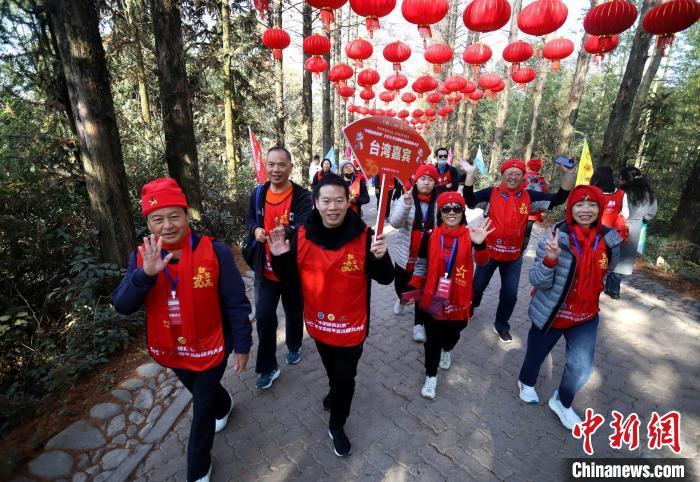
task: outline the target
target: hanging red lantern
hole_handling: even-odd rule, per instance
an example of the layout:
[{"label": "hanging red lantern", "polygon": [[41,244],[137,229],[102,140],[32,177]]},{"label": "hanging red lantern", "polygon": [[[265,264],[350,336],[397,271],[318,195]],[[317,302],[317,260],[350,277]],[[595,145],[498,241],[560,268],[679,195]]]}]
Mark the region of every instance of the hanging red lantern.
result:
[{"label": "hanging red lantern", "polygon": [[451,93],[446,97],[448,102],[454,105],[462,100],[462,94],[457,91],[455,91]]},{"label": "hanging red lantern", "polygon": [[432,38],[430,25],[438,23],[447,15],[449,8],[449,2],[446,0],[404,0],[401,7],[403,17],[409,22],[418,26],[419,33],[425,44],[426,38]]},{"label": "hanging red lantern", "polygon": [[477,81],[479,87],[484,90],[491,90],[497,87],[502,79],[498,74],[494,73],[487,73],[480,76]]},{"label": "hanging red lantern", "polygon": [[410,47],[406,44],[397,40],[386,45],[383,50],[383,55],[385,59],[393,64],[394,71],[401,71],[401,64],[409,59],[412,52]]},{"label": "hanging red lantern", "polygon": [[411,115],[415,118],[419,118],[424,116],[424,111],[421,109],[414,109]]},{"label": "hanging red lantern", "polygon": [[416,95],[411,92],[407,92],[401,95],[401,99],[407,106],[411,106],[409,105],[416,100]]},{"label": "hanging red lantern", "polygon": [[366,17],[366,27],[369,33],[370,39],[372,39],[374,31],[380,28],[379,18],[386,16],[396,7],[396,0],[350,0],[351,9],[359,16]]},{"label": "hanging red lantern", "polygon": [[531,58],[534,51],[532,45],[524,41],[516,41],[506,46],[502,52],[502,56],[505,61],[512,63],[512,69],[514,70],[518,68],[520,63],[525,62]]},{"label": "hanging red lantern", "polygon": [[326,60],[319,56],[312,56],[307,59],[304,65],[305,69],[319,77],[320,73],[324,72],[328,68],[328,64]]},{"label": "hanging red lantern", "polygon": [[395,93],[387,91],[380,92],[379,99],[382,101],[387,105],[394,100],[395,96]]},{"label": "hanging red lantern", "polygon": [[431,76],[427,75],[418,78],[412,85],[412,90],[417,93],[420,98],[423,94],[435,90],[438,86],[438,81]]},{"label": "hanging red lantern", "polygon": [[435,73],[441,72],[442,65],[452,60],[453,56],[452,48],[447,43],[438,43],[430,46],[426,49],[424,54],[425,60],[434,65],[433,69]]},{"label": "hanging red lantern", "polygon": [[364,100],[366,105],[368,105],[370,100],[374,99],[375,97],[375,93],[371,87],[365,87],[359,94],[361,99]]},{"label": "hanging red lantern", "polygon": [[396,115],[396,111],[392,109],[390,109],[386,111],[386,115],[390,117],[395,117]]},{"label": "hanging red lantern", "polygon": [[484,94],[484,92],[483,91],[479,89],[475,89],[474,91],[469,94],[468,95],[468,96],[471,101],[472,105],[476,105],[479,100],[483,98]]},{"label": "hanging red lantern", "polygon": [[481,65],[485,64],[492,56],[492,50],[488,45],[481,43],[477,43],[471,45],[466,48],[462,56],[464,61],[472,65],[472,72],[474,76],[477,76],[480,70]]},{"label": "hanging red lantern", "polygon": [[427,102],[433,105],[434,106],[441,102],[443,97],[442,93],[436,92],[431,92],[426,98]]},{"label": "hanging red lantern", "polygon": [[358,38],[347,43],[345,49],[347,57],[354,60],[357,68],[362,68],[363,64],[363,61],[371,57],[373,53],[373,47],[371,43],[364,39]]},{"label": "hanging red lantern", "polygon": [[385,109],[377,108],[375,109],[375,113],[374,115],[380,116],[384,116],[386,113]]},{"label": "hanging red lantern", "polygon": [[404,119],[410,116],[410,114],[408,110],[403,109],[397,113],[397,117]]},{"label": "hanging red lantern", "polygon": [[438,86],[437,90],[443,95],[449,95],[451,92],[451,90],[447,88],[444,84],[445,83],[439,83]]},{"label": "hanging red lantern", "polygon": [[371,87],[375,85],[380,81],[380,77],[379,73],[375,70],[371,68],[368,68],[363,70],[358,74],[357,79],[357,84],[363,87]]},{"label": "hanging red lantern", "polygon": [[560,65],[560,61],[573,53],[575,47],[573,42],[571,40],[563,38],[556,38],[545,43],[542,49],[542,56],[547,59],[552,61],[552,72],[555,73],[558,71]]},{"label": "hanging red lantern", "polygon": [[264,46],[272,51],[273,57],[278,61],[282,59],[282,50],[288,47],[291,41],[290,36],[284,29],[270,28],[263,33],[262,40]]},{"label": "hanging red lantern", "polygon": [[447,77],[444,82],[444,86],[451,92],[459,91],[465,87],[467,81],[463,76],[453,75],[454,76]]},{"label": "hanging red lantern", "polygon": [[504,26],[510,18],[511,14],[511,7],[507,0],[473,0],[466,8],[463,14],[463,22],[468,29],[477,32],[489,32],[497,30]]},{"label": "hanging red lantern", "polygon": [[307,37],[303,40],[303,50],[305,54],[310,55],[315,55],[320,56],[329,54],[331,48],[330,39],[324,35],[314,34]]},{"label": "hanging red lantern", "polygon": [[330,81],[338,86],[342,86],[346,84],[346,81],[350,79],[354,74],[354,70],[348,65],[344,63],[340,63],[333,66],[330,70],[328,76]]},{"label": "hanging red lantern", "polygon": [[537,0],[524,8],[518,16],[518,26],[521,31],[530,35],[537,36],[543,36],[555,31],[564,24],[568,15],[568,9],[562,1],[558,0]]},{"label": "hanging red lantern", "polygon": [[588,35],[584,42],[584,47],[585,51],[593,55],[594,55],[594,63],[599,64],[604,58],[604,54],[609,52],[615,49],[619,42],[619,35],[605,36],[598,36]]},{"label": "hanging red lantern", "polygon": [[637,8],[633,3],[626,0],[609,0],[590,9],[586,15],[583,23],[584,29],[588,34],[598,36],[610,36],[624,32],[633,25],[637,17]]},{"label": "hanging red lantern", "polygon": [[694,24],[700,17],[700,3],[694,0],[671,0],[649,10],[645,15],[642,22],[643,29],[648,33],[658,36],[657,41],[657,47],[662,56],[664,55],[666,47],[672,45],[675,33],[679,32],[688,28]]},{"label": "hanging red lantern", "polygon": [[335,20],[333,11],[340,8],[347,3],[348,0],[305,0],[309,5],[320,10],[320,17],[323,24],[327,31],[331,32],[331,25],[335,24]]},{"label": "hanging red lantern", "polygon": [[524,89],[527,83],[528,83],[535,79],[536,73],[534,69],[524,66],[526,67],[520,67],[512,71],[511,77],[514,82],[518,83],[521,89]]},{"label": "hanging red lantern", "polygon": [[429,118],[429,119],[434,118],[437,113],[437,112],[434,107],[429,107],[425,109],[425,116]]},{"label": "hanging red lantern", "polygon": [[477,86],[473,81],[469,80],[467,80],[465,85],[460,91],[461,93],[466,95],[471,93],[475,91],[477,87]]},{"label": "hanging red lantern", "polygon": [[266,12],[269,10],[269,0],[253,0],[253,4],[255,9],[259,12],[259,16],[261,20],[264,20]]},{"label": "hanging red lantern", "polygon": [[389,91],[399,91],[404,88],[408,85],[408,80],[406,76],[397,72],[387,77],[383,84],[384,88]]},{"label": "hanging red lantern", "polygon": [[343,98],[346,103],[348,99],[354,96],[355,92],[355,88],[347,85],[346,85],[339,87],[337,91],[339,96],[343,97]]}]

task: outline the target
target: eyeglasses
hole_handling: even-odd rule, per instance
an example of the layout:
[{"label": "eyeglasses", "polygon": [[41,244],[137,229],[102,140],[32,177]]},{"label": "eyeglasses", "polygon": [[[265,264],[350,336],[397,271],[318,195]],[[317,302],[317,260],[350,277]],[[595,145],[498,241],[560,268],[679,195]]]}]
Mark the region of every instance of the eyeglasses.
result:
[{"label": "eyeglasses", "polygon": [[464,208],[458,205],[454,205],[450,206],[443,206],[440,210],[441,213],[444,214],[454,213],[459,214],[464,212]]}]

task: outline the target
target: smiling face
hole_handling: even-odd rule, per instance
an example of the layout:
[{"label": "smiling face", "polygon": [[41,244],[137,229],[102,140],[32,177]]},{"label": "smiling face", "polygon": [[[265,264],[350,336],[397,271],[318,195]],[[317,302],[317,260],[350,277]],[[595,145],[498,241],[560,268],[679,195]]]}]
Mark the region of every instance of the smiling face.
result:
[{"label": "smiling face", "polygon": [[321,217],[323,224],[326,228],[334,228],[340,226],[343,222],[349,206],[349,200],[346,191],[343,187],[334,185],[325,185],[320,188],[318,198],[315,203]]},{"label": "smiling face", "polygon": [[189,217],[185,210],[181,207],[165,207],[149,213],[147,217],[147,225],[151,233],[163,238],[164,243],[174,245],[184,238],[189,228]]},{"label": "smiling face", "polygon": [[513,190],[517,189],[522,185],[524,174],[519,168],[514,167],[510,167],[501,174],[501,178],[502,182],[507,189]]},{"label": "smiling face", "polygon": [[328,173],[331,169],[331,161],[329,160],[324,160],[321,165],[324,173]]},{"label": "smiling face", "polygon": [[583,227],[589,228],[598,218],[599,212],[599,207],[597,203],[591,200],[584,200],[574,204],[572,207],[572,216],[575,222]]},{"label": "smiling face", "polygon": [[433,190],[435,186],[435,180],[431,176],[427,175],[423,175],[416,181],[416,185],[419,193],[424,194],[430,194]]},{"label": "smiling face", "polygon": [[275,150],[270,152],[267,157],[265,165],[268,177],[272,184],[282,186],[286,184],[292,171],[293,164],[284,151],[279,151]]},{"label": "smiling face", "polygon": [[350,163],[343,165],[342,174],[346,177],[348,177],[354,174],[354,166]]},{"label": "smiling face", "polygon": [[456,203],[446,203],[440,210],[441,218],[443,223],[448,227],[452,228],[458,226],[461,222],[464,215],[464,208],[460,205]]}]

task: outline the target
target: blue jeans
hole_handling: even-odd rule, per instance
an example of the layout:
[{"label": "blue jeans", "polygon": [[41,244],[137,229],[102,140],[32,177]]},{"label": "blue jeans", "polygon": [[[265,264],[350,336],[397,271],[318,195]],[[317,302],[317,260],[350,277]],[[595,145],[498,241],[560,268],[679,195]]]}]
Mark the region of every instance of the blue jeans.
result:
[{"label": "blue jeans", "polygon": [[525,358],[519,376],[519,381],[528,386],[535,386],[542,363],[563,334],[566,341],[565,367],[558,391],[558,397],[563,406],[567,408],[571,407],[575,395],[591,377],[599,318],[597,314],[596,317],[589,321],[564,330],[550,328],[546,333],[533,325],[529,331]]},{"label": "blue jeans", "polygon": [[622,278],[621,274],[610,272],[607,276],[605,284],[605,290],[606,292],[619,295],[620,291],[620,286]]},{"label": "blue jeans", "polygon": [[485,265],[476,265],[473,284],[473,307],[479,307],[483,294],[497,268],[500,272],[501,284],[499,299],[494,326],[498,330],[510,330],[509,320],[512,314],[517,301],[517,295],[518,287],[522,265],[522,256],[516,260],[503,262],[491,260]]}]

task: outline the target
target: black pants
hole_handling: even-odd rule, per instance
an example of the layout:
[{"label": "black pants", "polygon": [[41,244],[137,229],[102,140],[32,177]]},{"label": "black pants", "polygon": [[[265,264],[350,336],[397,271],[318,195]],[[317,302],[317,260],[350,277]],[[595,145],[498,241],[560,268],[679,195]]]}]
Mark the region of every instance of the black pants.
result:
[{"label": "black pants", "polygon": [[523,245],[522,249],[523,253],[527,248],[531,234],[532,228],[536,221],[532,220],[528,220],[527,223],[525,232]]},{"label": "black pants", "polygon": [[187,480],[191,482],[204,477],[208,472],[211,462],[210,454],[215,434],[215,419],[222,419],[231,410],[231,398],[220,382],[227,364],[227,357],[221,364],[206,371],[200,372],[178,369],[174,370],[175,374],[186,388],[192,393],[193,413],[187,451]]},{"label": "black pants", "polygon": [[[401,294],[414,289],[408,284],[412,277],[413,273],[407,271],[395,263],[395,272],[394,285],[396,293],[399,299],[401,298]],[[417,304],[414,304],[415,308],[414,317],[414,325],[423,325],[426,318],[430,316],[418,308]]]},{"label": "black pants", "polygon": [[302,296],[298,285],[292,286],[283,286],[281,283],[269,280],[262,275],[256,275],[255,281],[256,297],[256,321],[258,337],[258,347],[256,363],[256,372],[261,374],[269,372],[277,368],[276,352],[278,319],[276,313],[278,304],[281,297],[285,315],[285,340],[289,351],[297,351],[301,348],[303,335],[303,319],[302,315],[303,307]]},{"label": "black pants", "polygon": [[468,324],[467,320],[454,321],[450,320],[436,320],[429,316],[425,322],[426,340],[424,344],[425,350],[425,362],[426,376],[435,377],[437,374],[441,351],[451,351],[456,345],[460,338],[460,333]]},{"label": "black pants", "polygon": [[335,347],[316,341],[316,345],[329,379],[330,411],[329,429],[333,430],[343,428],[349,415],[355,388],[355,378],[357,371],[357,366],[363,350],[363,344],[351,347]]}]

